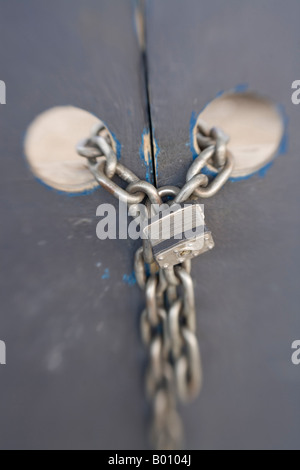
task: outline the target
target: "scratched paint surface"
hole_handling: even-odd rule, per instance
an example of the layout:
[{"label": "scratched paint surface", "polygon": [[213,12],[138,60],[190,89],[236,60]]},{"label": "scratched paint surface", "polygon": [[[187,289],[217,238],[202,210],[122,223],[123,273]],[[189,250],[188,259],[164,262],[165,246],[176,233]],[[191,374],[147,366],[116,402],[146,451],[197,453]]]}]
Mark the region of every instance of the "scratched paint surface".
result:
[{"label": "scratched paint surface", "polygon": [[[159,148],[153,132],[153,146],[151,146],[151,139],[149,130],[145,129],[143,132],[141,140],[142,140],[140,148],[140,158],[146,168],[146,180],[153,184],[154,182],[154,175],[156,175],[158,170],[158,157],[160,149]],[[151,156],[153,152],[153,157]]]}]

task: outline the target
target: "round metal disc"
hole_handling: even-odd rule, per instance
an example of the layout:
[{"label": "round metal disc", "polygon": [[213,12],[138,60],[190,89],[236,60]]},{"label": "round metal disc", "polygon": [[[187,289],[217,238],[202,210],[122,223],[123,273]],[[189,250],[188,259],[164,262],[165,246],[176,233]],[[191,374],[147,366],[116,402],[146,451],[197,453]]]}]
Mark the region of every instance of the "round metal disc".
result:
[{"label": "round metal disc", "polygon": [[[88,169],[86,159],[78,155],[76,151],[76,146],[79,141],[89,136],[92,129],[99,121],[96,117],[88,112],[78,108],[70,106],[52,108],[37,116],[28,129],[25,138],[25,154],[31,169],[36,176],[47,185],[61,191],[73,193],[79,193],[91,190],[99,185],[98,184]],[[112,137],[112,141],[115,147],[115,142]]]},{"label": "round metal disc", "polygon": [[[236,178],[251,175],[264,167],[273,159],[276,154],[284,132],[284,124],[283,119],[276,106],[271,101],[252,92],[236,93],[233,92],[224,94],[211,102],[199,116],[197,121],[202,120],[206,122],[210,127],[220,127],[229,137],[228,149],[230,150],[234,158],[235,163],[232,177]],[[194,128],[194,147],[198,153],[199,149],[196,137],[197,122]]]}]

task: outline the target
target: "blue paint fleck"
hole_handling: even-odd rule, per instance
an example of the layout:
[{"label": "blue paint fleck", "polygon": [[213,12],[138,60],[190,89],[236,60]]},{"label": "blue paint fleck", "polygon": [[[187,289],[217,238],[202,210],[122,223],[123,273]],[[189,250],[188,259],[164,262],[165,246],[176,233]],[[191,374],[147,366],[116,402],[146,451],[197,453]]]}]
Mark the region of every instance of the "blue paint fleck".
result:
[{"label": "blue paint fleck", "polygon": [[[195,127],[197,120],[198,115],[197,115],[195,111],[193,111],[191,115],[189,132],[190,134],[190,149],[192,153],[193,159],[194,160],[197,158],[198,154],[195,148],[194,144],[194,140],[193,131]],[[199,114],[201,114],[205,108],[203,108],[200,112]]]},{"label": "blue paint fleck", "polygon": [[282,155],[287,153],[288,151],[288,129],[289,119],[284,107],[282,104],[278,104],[277,107],[278,112],[281,116],[283,121],[284,129],[282,139],[279,146],[277,155]]},{"label": "blue paint fleck", "polygon": [[35,180],[41,185],[48,190],[59,195],[65,196],[69,198],[73,198],[76,197],[89,195],[93,193],[97,190],[98,190],[100,186],[96,186],[93,188],[79,192],[74,193],[56,189],[45,182],[35,175],[33,173],[29,165],[27,164],[28,167]]},{"label": "blue paint fleck", "polygon": [[[236,177],[232,177],[229,179],[231,182],[235,182],[248,179],[255,175],[263,178],[267,173],[274,163],[274,159],[281,155],[286,154],[288,149],[288,117],[283,106],[284,105],[277,105],[277,109],[282,119],[284,129],[282,138],[277,151],[273,158],[273,161],[269,162],[262,168],[246,176]],[[203,108],[198,115],[193,111],[191,115],[189,132],[190,134],[190,148],[193,158],[193,160],[199,156],[194,146],[194,140],[193,131],[197,121],[198,117],[206,108],[212,101],[209,101]],[[249,88],[249,84],[239,84],[234,88],[227,91],[222,90],[217,93],[215,99],[220,97],[226,93],[241,93],[246,92]],[[201,171],[208,176],[212,176],[217,174],[206,167]]]},{"label": "blue paint fleck", "polygon": [[[122,148],[121,144],[118,139],[117,139],[115,134],[111,131],[109,130],[109,132],[110,132],[115,142],[116,146],[116,155],[118,160],[120,160],[121,156],[121,148]],[[109,126],[106,126],[108,129],[110,129],[107,127]]]},{"label": "blue paint fleck", "polygon": [[152,135],[154,142],[155,153],[154,157],[155,163],[155,169],[157,175],[158,173],[158,156],[160,152],[160,147],[158,145],[157,141],[155,137],[155,130],[153,126]]},{"label": "blue paint fleck", "polygon": [[136,284],[136,280],[135,273],[133,272],[130,274],[124,274],[123,278],[123,282],[129,285],[130,286],[134,286]]},{"label": "blue paint fleck", "polygon": [[245,83],[240,84],[236,85],[236,87],[231,91],[234,91],[236,93],[243,93],[247,91],[248,89],[249,91],[249,84]]},{"label": "blue paint fleck", "polygon": [[[218,92],[217,93],[215,98],[221,97],[225,92],[225,90],[221,90]],[[207,103],[204,108],[205,109],[209,103]]]},{"label": "blue paint fleck", "polygon": [[104,271],[104,275],[103,273],[102,278],[104,280],[106,280],[110,279],[110,272],[108,268],[107,267]]},{"label": "blue paint fleck", "polygon": [[[259,170],[258,171],[257,173],[259,177],[264,178],[268,171],[273,165],[274,162],[272,161],[270,162],[264,167]],[[248,176],[251,177],[251,176],[252,175]]]}]

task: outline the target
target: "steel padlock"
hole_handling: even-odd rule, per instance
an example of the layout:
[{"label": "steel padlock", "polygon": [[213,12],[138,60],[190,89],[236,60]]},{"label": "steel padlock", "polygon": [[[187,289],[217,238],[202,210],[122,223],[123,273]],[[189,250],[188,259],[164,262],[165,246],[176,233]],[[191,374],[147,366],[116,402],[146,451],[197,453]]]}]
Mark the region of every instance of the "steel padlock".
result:
[{"label": "steel padlock", "polygon": [[154,257],[160,267],[165,269],[181,263],[186,260],[191,259],[213,248],[214,244],[212,235],[205,225],[205,218],[203,209],[203,205],[191,202],[190,203],[174,204],[163,210],[149,220],[144,226],[144,236],[151,245]]}]

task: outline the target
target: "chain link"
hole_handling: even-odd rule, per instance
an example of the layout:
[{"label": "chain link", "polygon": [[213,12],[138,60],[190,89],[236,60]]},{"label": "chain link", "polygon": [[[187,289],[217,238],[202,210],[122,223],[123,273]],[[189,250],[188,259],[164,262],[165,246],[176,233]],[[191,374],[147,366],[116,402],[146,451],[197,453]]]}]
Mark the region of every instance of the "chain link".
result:
[{"label": "chain link", "polygon": [[178,449],[182,447],[183,441],[182,424],[177,411],[178,399],[183,402],[188,402],[197,396],[200,390],[202,382],[202,374],[200,354],[196,334],[196,318],[193,283],[190,273],[190,263],[185,263],[171,270],[160,270],[155,274],[146,275],[145,263],[143,257],[143,253],[140,248],[135,255],[135,271],[139,285],[145,290],[146,298],[146,307],[141,316],[141,336],[145,345],[148,349],[149,361],[146,377],[146,393],[152,404],[152,414],[153,418],[152,431],[152,438],[157,449],[164,450]]},{"label": "chain link", "polygon": [[[142,247],[137,250],[134,261],[134,270],[138,285],[145,293],[145,307],[140,318],[140,327],[142,340],[148,351],[149,358],[146,376],[146,394],[152,404],[152,421],[151,436],[155,448],[162,450],[181,449],[183,442],[183,432],[181,420],[177,410],[178,401],[187,402],[195,398],[201,389],[202,381],[201,359],[196,334],[196,314],[193,281],[191,275],[191,261],[186,261],[172,268],[160,269],[153,258],[151,244],[145,239]],[[227,147],[228,137],[218,128],[209,128],[205,122],[199,121],[196,130],[196,137],[200,152],[188,170],[185,184],[182,188],[167,186],[157,189],[148,182],[140,180],[137,176],[118,161],[113,148],[112,138],[102,121],[93,130],[90,137],[77,145],[78,154],[87,158],[90,170],[99,184],[116,197],[130,206],[144,201],[150,217],[153,203],[161,206],[164,197],[173,197],[172,203],[181,203],[194,198],[208,198],[217,193],[230,177],[233,167],[233,158]],[[111,179],[116,175],[127,184],[125,190]],[[210,179],[203,171],[207,167],[214,176]]]},{"label": "chain link", "polygon": [[[221,129],[215,128],[210,129],[202,120],[197,123],[196,139],[201,151],[188,170],[186,177],[186,184],[180,189],[170,186],[159,189],[163,192],[160,196],[158,190],[148,182],[140,180],[134,173],[119,162],[114,151],[110,134],[102,121],[93,129],[90,137],[80,142],[77,146],[77,151],[79,155],[86,158],[90,169],[98,183],[117,198],[129,205],[141,203],[147,196],[153,204],[161,204],[161,199],[171,190],[175,196],[174,203],[184,202],[191,198],[207,198],[216,194],[223,186],[229,178],[233,169],[233,158],[226,146],[228,139]],[[115,174],[129,185],[124,189],[112,180]],[[214,176],[211,180],[202,172],[206,166]]]}]

